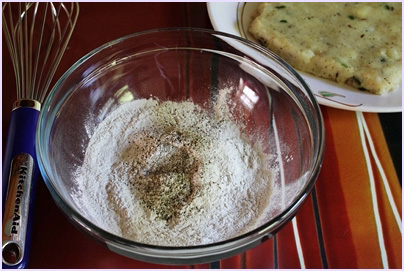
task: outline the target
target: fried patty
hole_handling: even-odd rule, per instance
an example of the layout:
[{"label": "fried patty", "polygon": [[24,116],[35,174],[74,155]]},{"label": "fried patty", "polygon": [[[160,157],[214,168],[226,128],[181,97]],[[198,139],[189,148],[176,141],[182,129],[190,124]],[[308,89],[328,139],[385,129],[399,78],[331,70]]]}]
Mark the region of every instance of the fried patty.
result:
[{"label": "fried patty", "polygon": [[402,37],[401,33],[402,17],[402,4],[398,2],[394,3],[382,3],[378,2],[362,3],[303,2],[295,3],[287,2],[285,3],[262,3],[253,15],[254,18],[249,28],[250,33],[262,44],[277,54],[298,70],[348,85],[377,94],[383,94],[398,88],[402,78]]}]

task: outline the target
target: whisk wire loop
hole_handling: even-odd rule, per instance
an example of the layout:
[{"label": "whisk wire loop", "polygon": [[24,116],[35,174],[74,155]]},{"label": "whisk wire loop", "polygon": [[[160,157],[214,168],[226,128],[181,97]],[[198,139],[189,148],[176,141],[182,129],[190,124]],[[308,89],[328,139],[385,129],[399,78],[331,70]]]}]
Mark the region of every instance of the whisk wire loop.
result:
[{"label": "whisk wire loop", "polygon": [[33,99],[42,103],[46,96],[55,73],[70,39],[78,17],[79,9],[79,3],[61,3],[38,2],[36,3],[4,3],[2,20],[3,26],[3,31],[10,54],[16,79],[17,99]]},{"label": "whisk wire loop", "polygon": [[18,64],[20,64],[16,61],[17,57],[17,53],[14,44],[16,44],[15,37],[15,35],[11,35],[11,32],[14,27],[13,17],[11,11],[11,6],[9,5],[3,5],[3,10],[2,23],[5,36],[6,42],[8,46],[11,58],[13,60],[12,62],[15,75],[17,90],[17,97],[19,100],[21,96],[20,81],[21,83],[19,68]]},{"label": "whisk wire loop", "polygon": [[[39,81],[33,81],[32,91],[35,98],[37,98],[38,93],[41,91],[42,81],[47,81],[47,77],[43,78],[44,70],[49,68],[45,67],[45,65],[42,65],[41,69],[40,67]],[[40,36],[38,50],[36,56],[37,57],[36,68],[37,68],[39,64],[39,60],[41,57],[41,51],[40,49],[42,44],[44,31],[45,27],[46,17],[47,12],[49,3],[46,3],[42,27],[41,30],[41,34]],[[45,54],[41,60],[43,63],[47,63],[50,52],[53,47],[53,44],[55,36],[54,27],[54,23],[53,25],[53,29],[49,38],[48,37],[47,48]],[[54,18],[52,11],[51,10],[51,14],[52,21]],[[52,66],[49,67],[52,68]]]},{"label": "whisk wire loop", "polygon": [[[30,68],[30,75],[29,82],[31,82],[33,90],[30,99],[34,99],[35,95],[33,94],[34,92],[35,86],[35,82],[34,78],[36,78],[37,70],[39,60],[38,56],[35,61],[35,66],[33,63],[33,55],[34,55],[32,50],[33,46],[33,42],[34,38],[33,38],[36,19],[38,13],[38,9],[39,5],[35,5],[34,13],[33,14],[30,32],[30,37],[26,39],[30,41],[29,50],[29,54],[30,56],[28,65]],[[40,33],[43,33],[44,26],[45,24],[45,20],[42,20],[42,25]],[[42,35],[41,35],[38,42],[40,48],[40,46],[42,39]]]},{"label": "whisk wire loop", "polygon": [[[51,32],[55,35],[52,38],[53,43],[57,38],[55,48],[57,48],[56,57],[52,59],[51,67],[57,67],[59,64],[62,56],[67,46],[67,42],[71,37],[65,38],[70,26],[70,25],[67,21],[64,28],[61,27],[59,20],[55,19],[53,25],[54,31]],[[56,72],[56,68],[47,69],[48,71],[45,82],[44,89],[48,89],[51,83],[51,80]],[[52,4],[53,11],[57,13],[55,18],[58,18],[64,7],[64,5],[59,5],[57,11]],[[42,91],[39,97],[40,100],[43,100],[45,95]],[[67,11],[66,9],[63,10]],[[55,34],[58,33],[58,35]]]}]

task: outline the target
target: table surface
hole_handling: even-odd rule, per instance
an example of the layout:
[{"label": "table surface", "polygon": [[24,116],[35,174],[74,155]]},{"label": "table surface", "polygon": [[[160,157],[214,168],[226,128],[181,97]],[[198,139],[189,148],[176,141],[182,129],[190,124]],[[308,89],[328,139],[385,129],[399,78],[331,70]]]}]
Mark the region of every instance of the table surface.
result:
[{"label": "table surface", "polygon": [[[326,128],[326,151],[322,170],[314,188],[295,219],[295,223],[290,222],[273,238],[252,249],[233,257],[216,262],[196,265],[178,266],[167,266],[142,262],[118,255],[83,234],[70,223],[55,204],[42,179],[39,180],[29,268],[303,268],[382,268],[385,263],[391,268],[402,268],[401,209],[401,194],[402,120],[401,113],[360,113],[340,110],[321,106]],[[76,28],[55,77],[57,78],[83,55],[107,42],[132,33],[156,28],[189,26],[212,29],[205,3],[91,3],[80,3],[80,13]],[[6,46],[2,46],[2,79],[3,149],[5,143],[12,104],[16,100],[13,69]],[[372,141],[361,141],[361,133],[366,126]],[[398,217],[393,212],[391,202],[398,207]],[[372,183],[376,189],[372,195]],[[368,150],[369,156],[363,154]]]}]

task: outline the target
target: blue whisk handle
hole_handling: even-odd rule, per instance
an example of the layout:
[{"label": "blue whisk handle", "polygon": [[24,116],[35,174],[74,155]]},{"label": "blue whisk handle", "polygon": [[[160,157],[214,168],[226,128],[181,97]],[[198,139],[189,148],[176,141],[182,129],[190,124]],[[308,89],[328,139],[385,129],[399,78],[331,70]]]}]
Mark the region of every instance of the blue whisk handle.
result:
[{"label": "blue whisk handle", "polygon": [[33,214],[39,170],[36,158],[35,145],[35,139],[38,119],[40,112],[40,104],[32,100],[21,100],[17,106],[11,113],[7,142],[3,159],[3,173],[2,192],[3,205],[2,213],[3,217],[2,248],[2,267],[6,269],[17,268],[25,268],[28,262],[30,251],[32,231]]}]

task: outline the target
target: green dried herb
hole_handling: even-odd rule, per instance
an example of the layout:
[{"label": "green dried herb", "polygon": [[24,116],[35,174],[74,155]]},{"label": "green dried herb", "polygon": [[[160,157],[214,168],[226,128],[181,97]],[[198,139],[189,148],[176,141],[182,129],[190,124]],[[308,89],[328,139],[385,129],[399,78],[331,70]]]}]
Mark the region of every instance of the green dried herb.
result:
[{"label": "green dried herb", "polygon": [[276,6],[277,9],[282,9],[286,7],[283,5],[279,6]]},{"label": "green dried herb", "polygon": [[349,15],[348,17],[349,19],[354,20],[356,17],[352,15]]},{"label": "green dried herb", "polygon": [[281,23],[288,23],[288,21],[286,20],[280,20]]},{"label": "green dried herb", "polygon": [[339,62],[343,67],[348,68],[349,67],[346,63],[342,62],[339,58],[335,58],[335,60]]}]

